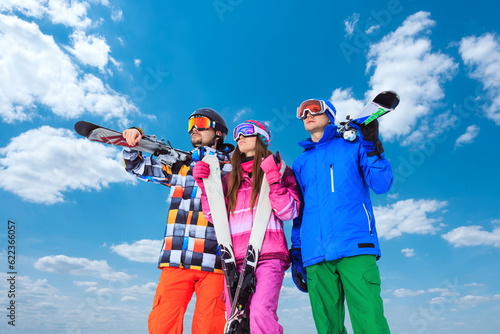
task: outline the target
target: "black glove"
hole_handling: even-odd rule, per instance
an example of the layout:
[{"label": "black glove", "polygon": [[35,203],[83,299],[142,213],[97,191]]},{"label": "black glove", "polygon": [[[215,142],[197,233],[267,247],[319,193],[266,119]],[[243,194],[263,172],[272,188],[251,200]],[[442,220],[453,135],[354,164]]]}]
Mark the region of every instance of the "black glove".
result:
[{"label": "black glove", "polygon": [[307,278],[305,269],[303,265],[301,252],[301,248],[292,248],[290,252],[292,264],[292,277],[294,283],[300,291],[304,292],[308,292],[307,283]]},{"label": "black glove", "polygon": [[384,151],[383,145],[379,139],[379,125],[378,120],[375,120],[366,125],[361,124],[354,121],[350,123],[353,127],[357,128],[361,135],[362,144],[367,153],[367,156],[372,156],[376,155],[380,156]]}]

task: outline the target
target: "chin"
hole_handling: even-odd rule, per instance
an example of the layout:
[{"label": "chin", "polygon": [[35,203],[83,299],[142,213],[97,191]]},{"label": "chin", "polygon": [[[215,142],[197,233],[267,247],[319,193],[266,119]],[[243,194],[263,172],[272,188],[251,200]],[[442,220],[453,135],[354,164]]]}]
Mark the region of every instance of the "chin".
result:
[{"label": "chin", "polygon": [[202,144],[201,140],[192,140],[191,142],[193,147],[203,146],[202,145]]}]

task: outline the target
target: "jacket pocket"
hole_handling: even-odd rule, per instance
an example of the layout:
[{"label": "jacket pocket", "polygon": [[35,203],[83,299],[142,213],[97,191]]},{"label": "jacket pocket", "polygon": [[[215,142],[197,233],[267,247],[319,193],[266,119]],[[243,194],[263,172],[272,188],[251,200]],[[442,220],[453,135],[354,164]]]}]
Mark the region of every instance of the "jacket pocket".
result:
[{"label": "jacket pocket", "polygon": [[368,211],[365,204],[363,202],[363,208],[365,212],[367,218],[368,230],[370,235],[373,235],[371,224],[371,220],[372,221],[370,212]]},{"label": "jacket pocket", "polygon": [[330,165],[330,175],[331,191],[332,193],[335,192],[334,181],[334,170],[333,165]]}]

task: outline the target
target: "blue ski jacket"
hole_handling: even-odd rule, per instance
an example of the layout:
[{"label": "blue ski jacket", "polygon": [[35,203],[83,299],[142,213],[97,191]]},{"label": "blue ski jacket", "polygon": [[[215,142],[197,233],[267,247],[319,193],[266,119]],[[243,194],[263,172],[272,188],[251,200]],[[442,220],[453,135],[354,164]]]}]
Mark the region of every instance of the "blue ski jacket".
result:
[{"label": "blue ski jacket", "polygon": [[377,194],[387,192],[392,184],[393,176],[390,164],[382,154],[368,157],[362,145],[359,137],[350,142],[341,138],[335,125],[331,124],[325,128],[324,134],[319,142],[313,142],[310,138],[299,143],[305,150],[294,162],[293,170],[300,188],[303,201],[300,215],[293,221],[292,236],[292,248],[302,248],[303,263],[305,267],[324,261],[330,261],[346,257],[367,254],[377,255],[377,260],[381,255],[370,196],[370,188]]}]

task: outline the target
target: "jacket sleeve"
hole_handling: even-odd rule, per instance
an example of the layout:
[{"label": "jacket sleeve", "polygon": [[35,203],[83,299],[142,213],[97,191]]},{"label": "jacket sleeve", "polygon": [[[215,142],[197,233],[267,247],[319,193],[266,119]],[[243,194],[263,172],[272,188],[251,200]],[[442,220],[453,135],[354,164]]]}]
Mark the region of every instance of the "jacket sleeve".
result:
[{"label": "jacket sleeve", "polygon": [[377,155],[368,157],[360,144],[360,164],[363,172],[364,178],[369,187],[377,194],[381,194],[386,192],[390,190],[393,182],[393,175],[391,166],[389,162],[385,157],[382,152],[378,157]]},{"label": "jacket sleeve", "polygon": [[156,161],[150,157],[144,157],[141,152],[133,149],[125,148],[122,153],[123,157],[124,166],[127,172],[143,180],[144,181],[157,183],[169,186],[172,178],[172,168]]},{"label": "jacket sleeve", "polygon": [[[301,201],[302,205],[300,207],[298,216],[293,220],[293,222],[291,234],[291,248],[301,248],[301,239],[300,234],[302,222],[303,210],[303,205],[304,201],[303,200],[302,194],[299,190],[299,197]],[[300,176],[298,172],[297,172],[294,167],[294,174],[297,181],[298,185],[300,185]]]},{"label": "jacket sleeve", "polygon": [[272,208],[277,218],[283,221],[291,220],[297,217],[300,205],[300,200],[298,186],[292,171],[287,165],[280,182],[270,185],[270,191],[269,196]]}]

